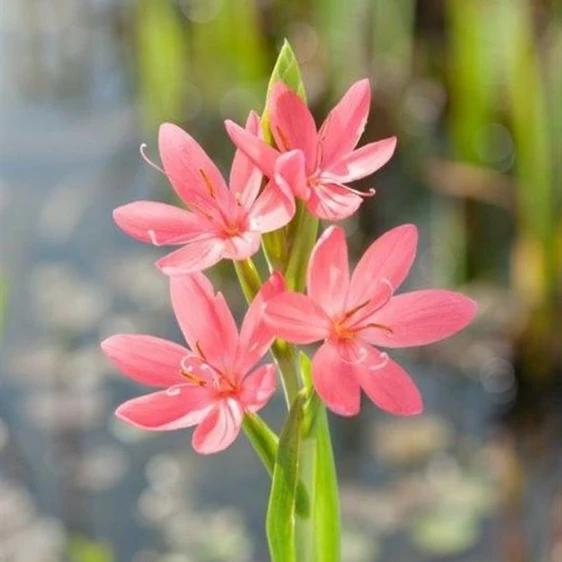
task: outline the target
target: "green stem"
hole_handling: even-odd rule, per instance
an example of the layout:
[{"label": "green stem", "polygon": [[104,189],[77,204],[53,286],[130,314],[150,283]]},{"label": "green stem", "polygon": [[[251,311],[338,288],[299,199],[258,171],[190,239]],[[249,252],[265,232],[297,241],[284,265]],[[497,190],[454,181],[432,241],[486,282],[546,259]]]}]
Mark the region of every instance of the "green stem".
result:
[{"label": "green stem", "polygon": [[[247,413],[244,417],[243,424],[243,428],[248,439],[269,475],[273,475],[274,468],[278,450],[278,437],[269,427],[261,417],[256,414]],[[303,481],[299,480],[296,491],[295,510],[296,514],[301,518],[307,518],[310,514],[310,504],[308,491]]]},{"label": "green stem", "polygon": [[285,229],[281,229],[272,232],[266,233],[262,236],[262,245],[265,256],[268,263],[270,272],[279,271],[283,273],[287,262],[287,256],[285,234]]},{"label": "green stem", "polygon": [[296,216],[290,226],[291,242],[291,250],[285,274],[285,278],[289,289],[296,291],[302,292],[306,285],[306,275],[309,258],[316,241],[319,223],[317,218],[309,214],[304,204],[300,200],[297,204]]},{"label": "green stem", "polygon": [[258,271],[252,259],[247,257],[246,259],[239,261],[233,261],[234,265],[242,290],[247,301],[249,303],[253,300],[261,288],[262,282]]},{"label": "green stem", "polygon": [[293,402],[299,390],[299,384],[298,371],[296,367],[296,359],[294,346],[281,339],[276,339],[273,343],[271,349],[272,354],[282,375],[282,381],[287,404],[289,408]]},{"label": "green stem", "polygon": [[[294,346],[282,340],[276,339],[271,348],[272,353],[280,372],[286,400],[288,407],[290,407],[299,389],[299,383]],[[260,276],[251,258],[240,261],[235,261],[234,264],[237,275],[245,297],[248,302],[252,301],[260,290],[262,283]]]}]

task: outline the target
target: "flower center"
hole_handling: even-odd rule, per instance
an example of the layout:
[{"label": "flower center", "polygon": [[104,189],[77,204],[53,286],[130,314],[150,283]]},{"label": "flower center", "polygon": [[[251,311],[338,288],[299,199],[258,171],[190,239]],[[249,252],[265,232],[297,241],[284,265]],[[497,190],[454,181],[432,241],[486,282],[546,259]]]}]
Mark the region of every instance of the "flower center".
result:
[{"label": "flower center", "polygon": [[233,237],[241,233],[241,228],[239,224],[233,224],[228,222],[223,225],[223,234],[228,238]]},{"label": "flower center", "polygon": [[333,329],[333,333],[336,338],[342,341],[351,341],[355,335],[355,331],[345,326],[343,322],[339,322],[334,324]]},{"label": "flower center", "polygon": [[[379,329],[386,331],[388,336],[394,332],[390,327],[380,324],[371,322],[365,323],[370,314],[368,310],[364,311],[365,307],[371,303],[368,300],[345,312],[333,325],[333,333],[336,338],[343,341],[351,341],[360,331],[372,328]],[[356,314],[363,310],[363,316],[356,317]]]}]

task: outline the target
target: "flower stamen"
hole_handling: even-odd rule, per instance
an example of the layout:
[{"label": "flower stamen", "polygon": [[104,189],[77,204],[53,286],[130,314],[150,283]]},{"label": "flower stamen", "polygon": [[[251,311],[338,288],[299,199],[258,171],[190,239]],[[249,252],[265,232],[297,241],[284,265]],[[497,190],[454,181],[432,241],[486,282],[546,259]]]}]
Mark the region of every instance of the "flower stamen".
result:
[{"label": "flower stamen", "polygon": [[214,186],[204,169],[200,168],[199,172],[203,179],[205,183],[208,192],[211,197],[211,198],[215,199],[216,194],[216,190]]},{"label": "flower stamen", "polygon": [[147,145],[146,143],[142,143],[139,149],[141,156],[146,163],[159,172],[165,175],[167,175],[165,171],[148,157],[146,153]]}]

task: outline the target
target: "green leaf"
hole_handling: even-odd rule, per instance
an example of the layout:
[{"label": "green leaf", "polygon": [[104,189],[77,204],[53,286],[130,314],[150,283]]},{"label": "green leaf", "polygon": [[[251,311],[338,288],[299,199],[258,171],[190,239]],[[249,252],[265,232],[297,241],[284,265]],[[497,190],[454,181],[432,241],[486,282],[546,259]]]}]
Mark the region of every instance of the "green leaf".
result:
[{"label": "green leaf", "polygon": [[[243,428],[250,442],[264,466],[270,477],[273,473],[278,449],[278,437],[258,415],[254,414],[246,414],[243,423]],[[310,505],[308,492],[303,482],[299,481],[297,485],[295,512],[298,516],[304,518],[308,517],[310,513]]]},{"label": "green leaf", "polygon": [[311,490],[311,516],[309,520],[301,523],[298,532],[299,543],[307,552],[312,562],[340,562],[340,511],[336,469],[332,449],[328,419],[325,406],[321,403],[312,385],[311,361],[302,351],[299,357],[302,377],[309,392],[303,408],[304,412],[303,431],[305,436],[301,464],[301,477]]},{"label": "green leaf", "polygon": [[324,406],[321,411],[315,424],[316,436],[316,457],[314,479],[312,512],[311,514],[312,526],[315,531],[314,542],[314,555],[312,559],[316,562],[340,562],[341,546],[340,542],[341,528],[339,499],[336,468],[334,460],[327,414]]},{"label": "green leaf", "polygon": [[268,541],[272,562],[305,562],[301,559],[298,560],[295,541],[296,499],[297,486],[299,479],[299,468],[302,439],[303,405],[306,398],[304,392],[299,392],[293,403],[280,437],[278,452],[274,468],[272,485],[266,523]]}]

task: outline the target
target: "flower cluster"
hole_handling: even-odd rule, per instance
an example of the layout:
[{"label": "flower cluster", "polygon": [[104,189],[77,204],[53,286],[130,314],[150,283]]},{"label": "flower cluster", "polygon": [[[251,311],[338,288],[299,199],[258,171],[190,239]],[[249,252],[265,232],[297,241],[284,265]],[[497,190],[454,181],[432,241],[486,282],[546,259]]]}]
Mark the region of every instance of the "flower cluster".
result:
[{"label": "flower cluster", "polygon": [[159,202],[137,201],[114,210],[115,222],[130,236],[155,245],[182,246],[155,264],[169,278],[172,307],[189,348],[148,335],[116,335],[102,342],[102,350],[122,373],[143,384],[165,389],[126,402],[117,409],[117,416],[138,427],[151,430],[167,430],[198,426],[193,435],[193,447],[200,453],[215,453],[230,445],[239,433],[245,415],[260,411],[275,391],[277,372],[273,363],[256,366],[277,338],[296,344],[322,343],[312,359],[312,380],[316,392],[331,411],[348,417],[359,412],[361,390],[382,409],[395,415],[412,415],[422,412],[421,394],[408,374],[380,348],[419,346],[444,339],[467,326],[475,315],[476,303],[458,293],[441,290],[426,290],[394,294],[408,274],[416,254],[417,230],[413,225],[401,225],[373,241],[350,276],[345,232],[341,227],[329,226],[316,242],[308,263],[305,293],[287,290],[283,272],[273,271],[250,305],[239,332],[223,295],[216,292],[202,271],[224,259],[245,261],[259,250],[263,234],[283,229],[294,217],[298,200],[315,219],[337,221],[351,216],[374,190],[364,194],[345,185],[375,172],[391,159],[397,142],[393,137],[355,148],[365,128],[370,106],[370,88],[367,80],[355,82],[318,129],[306,104],[282,82],[275,83],[268,104],[269,125],[275,146],[265,143],[257,114],[251,112],[244,129],[228,120],[225,127],[236,148],[228,183],[206,153],[192,137],[175,125],[165,124],[160,127],[159,144],[162,168],[150,163],[164,173],[188,210]]}]

